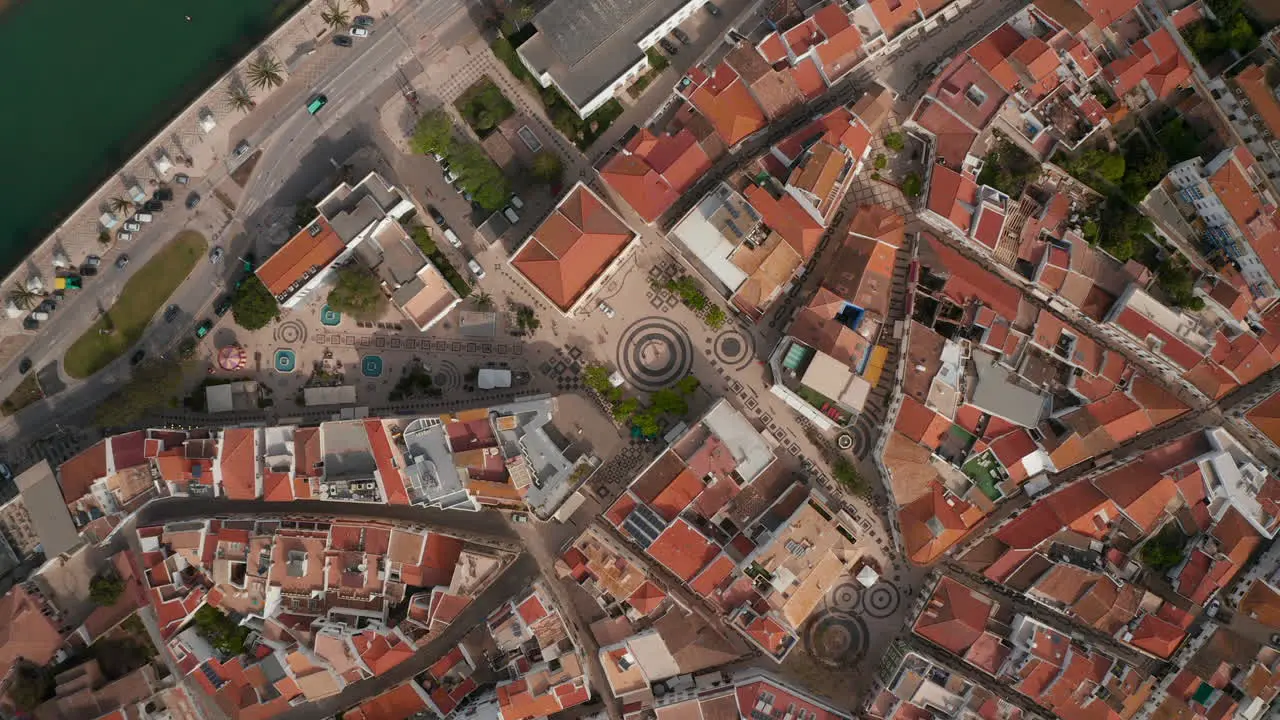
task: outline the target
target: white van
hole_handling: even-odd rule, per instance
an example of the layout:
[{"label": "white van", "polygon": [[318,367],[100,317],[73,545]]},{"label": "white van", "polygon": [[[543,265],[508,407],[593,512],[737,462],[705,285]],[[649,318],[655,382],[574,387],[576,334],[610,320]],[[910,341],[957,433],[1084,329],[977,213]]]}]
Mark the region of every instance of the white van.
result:
[{"label": "white van", "polygon": [[458,248],[462,247],[460,240],[452,228],[445,228],[442,232],[444,236],[451,246]]}]

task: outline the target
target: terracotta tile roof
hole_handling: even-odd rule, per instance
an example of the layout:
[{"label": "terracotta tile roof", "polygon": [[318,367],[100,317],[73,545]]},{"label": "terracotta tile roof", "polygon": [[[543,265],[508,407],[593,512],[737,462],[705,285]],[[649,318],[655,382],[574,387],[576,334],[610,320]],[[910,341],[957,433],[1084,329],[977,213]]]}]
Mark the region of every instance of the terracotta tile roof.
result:
[{"label": "terracotta tile roof", "polygon": [[1218,399],[1239,385],[1225,369],[1206,358],[1190,370],[1186,371],[1181,377],[1196,386],[1200,391],[1209,396]]},{"label": "terracotta tile roof", "polygon": [[222,431],[221,454],[219,462],[223,494],[230,499],[247,500],[257,498],[256,483],[257,462],[256,445],[256,431],[248,428],[230,428]]},{"label": "terracotta tile roof", "polygon": [[654,498],[651,505],[662,517],[668,521],[674,520],[704,490],[703,479],[687,468],[676,475],[668,485]]},{"label": "terracotta tile roof", "polygon": [[287,502],[296,499],[293,490],[294,481],[288,472],[275,472],[268,470],[263,471],[263,500],[270,502]]},{"label": "terracotta tile roof", "polygon": [[1260,579],[1254,581],[1240,601],[1239,606],[1239,612],[1274,630],[1280,630],[1280,594],[1265,581]]},{"label": "terracotta tile roof", "polygon": [[62,635],[47,616],[43,615],[40,605],[29,596],[21,586],[13,586],[0,600],[0,617],[5,618],[5,622],[0,624],[0,673],[7,674],[21,658],[42,665],[50,661],[63,643]]},{"label": "terracotta tile roof", "polygon": [[735,71],[725,63],[721,63],[708,78],[687,96],[692,104],[712,125],[717,133],[730,148],[766,126],[764,111]]},{"label": "terracotta tile roof", "polygon": [[1246,413],[1246,418],[1261,432],[1277,444],[1280,444],[1280,392],[1270,396]]},{"label": "terracotta tile roof", "polygon": [[385,634],[372,631],[365,631],[353,636],[352,642],[361,660],[375,676],[380,675],[412,657],[416,650],[394,633]]},{"label": "terracotta tile roof", "polygon": [[933,258],[931,271],[947,278],[941,293],[958,304],[964,306],[976,300],[993,309],[1001,316],[1010,319],[1016,318],[1022,298],[1019,290],[935,238],[924,235],[924,242]]},{"label": "terracotta tile roof", "polygon": [[146,431],[135,431],[113,436],[110,440],[111,455],[113,466],[117,472],[146,464],[147,456],[145,452]]},{"label": "terracotta tile roof", "polygon": [[511,265],[561,310],[568,312],[587,290],[635,238],[636,234],[585,185],[578,184],[565,197],[550,216],[539,226],[511,260]]},{"label": "terracotta tile roof", "polygon": [[107,443],[103,441],[95,444],[58,466],[57,473],[64,500],[69,504],[74,502],[88,493],[93,482],[103,478],[107,475]]},{"label": "terracotta tile roof", "polygon": [[977,224],[973,231],[973,237],[988,248],[994,250],[999,240],[1004,223],[1005,217],[1004,213],[999,210],[984,204],[981,207]]},{"label": "terracotta tile roof", "polygon": [[964,654],[964,658],[968,663],[992,676],[998,675],[1005,662],[1012,653],[1012,649],[1001,641],[1000,637],[989,631],[983,633],[969,648]]},{"label": "terracotta tile roof", "polygon": [[1114,322],[1140,340],[1144,340],[1149,337],[1154,337],[1161,341],[1160,352],[1183,369],[1190,369],[1198,363],[1202,356],[1180,339],[1131,307],[1127,306],[1120,311]]},{"label": "terracotta tile roof", "polygon": [[600,171],[602,177],[646,222],[652,222],[673,203],[676,198],[711,167],[711,160],[690,130],[685,128],[672,135],[656,135],[647,129],[641,129],[627,144],[623,151],[614,156]]},{"label": "terracotta tile roof", "polygon": [[516,611],[527,626],[539,620],[550,615],[536,591],[523,601],[516,607]]},{"label": "terracotta tile roof", "polygon": [[320,446],[320,436],[318,427],[296,429],[294,436],[295,475],[302,477],[319,477],[322,473],[316,466],[323,461],[323,456]]},{"label": "terracotta tile roof", "polygon": [[1152,614],[1146,614],[1139,622],[1133,631],[1133,636],[1128,642],[1132,645],[1163,659],[1169,658],[1187,635],[1182,629]]},{"label": "terracotta tile roof", "polygon": [[807,100],[812,100],[826,93],[827,86],[813,58],[805,58],[796,63],[789,71],[798,87]]},{"label": "terracotta tile roof", "polygon": [[650,581],[645,581],[627,600],[628,604],[643,615],[647,615],[658,609],[666,598],[666,594]]},{"label": "terracotta tile roof", "polygon": [[788,193],[779,198],[775,198],[765,189],[757,185],[750,185],[743,196],[760,215],[764,224],[779,234],[806,262],[816,252],[824,231],[822,224],[801,207],[796,199]]},{"label": "terracotta tile roof", "polygon": [[398,686],[365,701],[355,708],[345,712],[344,717],[353,720],[406,720],[415,714],[427,710],[428,706],[414,686],[412,681]]},{"label": "terracotta tile roof", "polygon": [[1243,89],[1253,108],[1252,112],[1258,115],[1265,126],[1276,136],[1280,136],[1280,104],[1266,79],[1264,68],[1252,63],[1236,75],[1234,79],[1236,84]]},{"label": "terracotta tile roof", "polygon": [[718,593],[731,578],[736,565],[734,561],[727,555],[722,553],[693,579],[689,584],[689,588],[705,598],[718,602]]},{"label": "terracotta tile roof", "polygon": [[1221,552],[1225,555],[1237,566],[1243,566],[1262,542],[1261,537],[1249,522],[1235,507],[1231,505],[1213,527],[1211,533],[1219,543]]},{"label": "terracotta tile roof", "polygon": [[687,582],[693,579],[720,551],[719,547],[683,519],[677,519],[646,549],[650,555],[683,581]]},{"label": "terracotta tile roof", "polygon": [[[256,269],[256,273],[270,292],[276,296],[282,295],[294,284],[301,281],[309,271],[325,267],[343,252],[346,245],[324,217],[318,217],[312,224],[301,230]],[[317,230],[313,236],[312,229]]]},{"label": "terracotta tile roof", "polygon": [[[827,41],[816,48],[815,53],[825,75],[830,82],[836,82],[854,67],[862,56],[863,39],[860,30],[855,26],[850,25],[836,33],[828,35]],[[830,5],[826,7],[838,8],[838,5]]]},{"label": "terracotta tile roof", "polygon": [[1017,75],[1008,60],[1022,44],[1025,38],[1006,22],[968,49],[968,54],[1005,90],[1011,93],[1018,83]]},{"label": "terracotta tile roof", "polygon": [[794,640],[794,635],[786,628],[770,616],[757,616],[745,626],[744,632],[768,653],[776,657],[782,656],[791,645]]},{"label": "terracotta tile roof", "polygon": [[782,38],[777,31],[769,33],[757,46],[757,49],[763,58],[771,64],[775,64],[788,58],[787,49],[787,44],[783,42]]},{"label": "terracotta tile roof", "polygon": [[960,55],[946,68],[930,86],[929,93],[971,129],[977,130],[989,125],[1008,94],[989,76],[984,68],[967,55]]},{"label": "terracotta tile roof", "polygon": [[869,0],[868,4],[871,8],[878,23],[887,37],[891,38],[911,26],[920,21],[918,0]]},{"label": "terracotta tile roof", "polygon": [[962,515],[972,507],[966,501],[947,495],[940,483],[934,482],[932,491],[901,508],[899,512],[899,523],[908,555],[912,562],[921,565],[931,563],[957,543],[966,535],[972,523],[966,522]]},{"label": "terracotta tile roof", "polygon": [[1088,27],[1093,20],[1089,13],[1074,0],[1034,0],[1033,4],[1036,10],[1071,33],[1076,34]]},{"label": "terracotta tile roof", "polygon": [[944,217],[967,235],[970,230],[977,201],[977,185],[969,176],[958,173],[946,166],[935,165],[928,190],[927,203],[928,209]]},{"label": "terracotta tile roof", "polygon": [[1080,4],[1089,14],[1100,28],[1104,28],[1110,25],[1116,20],[1133,11],[1139,5],[1139,0],[1079,0]]},{"label": "terracotta tile roof", "polygon": [[913,631],[918,635],[954,653],[963,655],[985,632],[988,619],[997,608],[994,600],[946,576],[943,576],[913,626]]},{"label": "terracotta tile roof", "polygon": [[[914,117],[914,122],[935,137],[935,157],[944,161],[951,168],[961,168],[967,155],[977,138],[977,132],[939,102],[926,100]],[[935,179],[937,175],[936,166],[932,171]]]},{"label": "terracotta tile roof", "polygon": [[1024,458],[1040,449],[1039,447],[1026,429],[1019,428],[991,442],[991,449],[1001,463],[1012,474],[1015,467],[1019,465]]}]

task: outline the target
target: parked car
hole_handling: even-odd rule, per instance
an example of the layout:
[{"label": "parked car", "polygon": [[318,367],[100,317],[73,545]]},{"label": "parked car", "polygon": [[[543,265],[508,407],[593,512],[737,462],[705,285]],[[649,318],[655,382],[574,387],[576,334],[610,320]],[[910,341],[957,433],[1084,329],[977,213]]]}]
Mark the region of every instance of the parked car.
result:
[{"label": "parked car", "polygon": [[681,29],[677,27],[672,30],[671,34],[681,43],[687,46],[691,44],[691,37]]},{"label": "parked car", "polygon": [[215,246],[211,252],[209,258],[211,263],[215,264],[220,263],[224,256],[224,249],[220,246]]},{"label": "parked car", "polygon": [[170,323],[177,317],[180,312],[180,307],[175,304],[171,304],[165,310],[163,318],[166,323]]},{"label": "parked car", "polygon": [[481,279],[485,277],[485,271],[474,258],[468,260],[467,266],[475,276],[477,279]]},{"label": "parked car", "polygon": [[519,222],[519,215],[510,205],[504,208],[502,212],[504,216],[510,223],[515,224]]},{"label": "parked car", "polygon": [[355,37],[368,37],[371,31],[366,27],[354,26],[350,28],[350,34]]},{"label": "parked car", "polygon": [[146,223],[151,223],[154,219],[153,215],[145,212],[139,212],[134,215],[134,218],[139,222]]},{"label": "parked car", "polygon": [[721,10],[715,4],[711,2],[707,2],[704,7],[710,15],[717,17],[721,14]]},{"label": "parked car", "polygon": [[124,242],[130,241],[132,238],[132,233],[127,231],[122,230],[117,232],[117,240]]},{"label": "parked car", "polygon": [[215,304],[214,309],[215,314],[220,317],[225,315],[231,308],[233,303],[232,297],[229,295],[224,296]]},{"label": "parked car", "polygon": [[452,185],[458,181],[459,176],[451,170],[448,166],[443,166],[443,175],[446,182]]},{"label": "parked car", "polygon": [[134,221],[128,221],[123,224],[123,228],[127,231],[132,232],[136,232],[141,231],[142,227],[141,223]]},{"label": "parked car", "polygon": [[33,331],[39,328],[40,322],[34,316],[27,316],[23,321],[23,328],[29,331]]},{"label": "parked car", "polygon": [[173,194],[172,189],[166,187],[162,187],[153,192],[153,199],[156,201],[165,202],[169,202],[173,200]]},{"label": "parked car", "polygon": [[250,150],[251,146],[248,140],[243,139],[234,147],[232,154],[233,158],[239,158],[244,155]]},{"label": "parked car", "polygon": [[659,44],[664,51],[669,55],[674,56],[678,54],[678,47],[665,38],[659,39]]},{"label": "parked car", "polygon": [[163,202],[158,200],[149,200],[143,204],[143,210],[149,213],[159,212],[163,210]]},{"label": "parked car", "polygon": [[140,349],[131,356],[130,360],[130,364],[135,366],[139,364],[145,357],[146,354],[144,349]]},{"label": "parked car", "polygon": [[128,255],[121,254],[115,263],[116,269],[124,269],[129,263],[129,259]]},{"label": "parked car", "polygon": [[200,195],[194,191],[189,194],[185,202],[186,209],[194,209],[199,203],[201,199]]},{"label": "parked car", "polygon": [[598,304],[598,309],[607,317],[611,319],[615,318],[616,314],[614,310],[606,303],[602,301]]},{"label": "parked car", "polygon": [[524,204],[521,198],[517,195],[512,194],[509,199],[509,203],[514,209],[520,210],[524,208]]},{"label": "parked car", "polygon": [[365,28],[373,27],[375,21],[373,17],[368,15],[361,15],[355,17],[353,21],[356,27]]},{"label": "parked car", "polygon": [[427,205],[427,211],[432,221],[442,228],[448,227],[445,219],[438,209],[431,205]]},{"label": "parked car", "polygon": [[187,185],[190,179],[187,175],[182,173],[175,174],[175,181],[180,185]]},{"label": "parked car", "polygon": [[446,226],[442,228],[442,233],[449,244],[455,248],[461,248],[462,244],[455,231]]},{"label": "parked car", "polygon": [[20,374],[25,374],[30,371],[32,366],[32,362],[29,357],[25,357],[20,360],[18,367]]},{"label": "parked car", "polygon": [[213,321],[210,319],[206,319],[196,328],[195,332],[196,338],[203,338],[209,333],[213,326]]},{"label": "parked car", "polygon": [[527,514],[523,513],[512,513],[511,519],[513,523],[523,524],[528,522]]},{"label": "parked car", "polygon": [[354,44],[352,38],[346,35],[336,35],[333,39],[333,44],[342,47],[350,47]]}]

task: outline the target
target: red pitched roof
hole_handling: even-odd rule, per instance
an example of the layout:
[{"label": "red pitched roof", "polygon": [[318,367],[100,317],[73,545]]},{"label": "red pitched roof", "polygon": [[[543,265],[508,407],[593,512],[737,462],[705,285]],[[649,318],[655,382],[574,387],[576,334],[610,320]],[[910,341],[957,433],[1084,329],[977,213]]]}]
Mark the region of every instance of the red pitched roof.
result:
[{"label": "red pitched roof", "polygon": [[710,75],[687,96],[694,107],[710,122],[726,145],[732,147],[765,126],[766,122],[763,110],[739,76],[727,63],[722,62]]},{"label": "red pitched roof", "polygon": [[973,179],[967,175],[963,175],[943,165],[935,165],[928,190],[927,208],[948,220],[964,233],[968,234],[972,225],[977,199],[977,186]]},{"label": "red pitched roof", "polygon": [[1149,613],[1143,617],[1133,631],[1133,637],[1129,640],[1130,644],[1148,652],[1160,658],[1167,659],[1174,653],[1187,634],[1178,626]]},{"label": "red pitched roof", "polygon": [[677,519],[649,546],[648,553],[683,581],[688,582],[693,578],[720,552],[720,548],[683,519]]},{"label": "red pitched roof", "polygon": [[220,469],[223,493],[230,499],[253,499],[257,497],[256,486],[256,431],[248,428],[231,428],[223,431],[221,447]]},{"label": "red pitched roof", "polygon": [[690,186],[711,167],[711,160],[690,130],[685,128],[673,135],[656,135],[647,129],[641,129],[627,144],[623,151],[615,155],[600,171],[601,177],[647,222],[653,222]]},{"label": "red pitched roof", "polygon": [[646,581],[641,585],[627,598],[627,602],[637,611],[646,615],[658,609],[666,598],[666,594],[650,581]]},{"label": "red pitched roof", "polygon": [[635,238],[635,233],[585,185],[578,184],[560,203],[552,214],[539,226],[511,260],[511,265],[561,310],[569,311],[586,291]]},{"label": "red pitched roof", "polygon": [[994,600],[946,576],[943,576],[913,627],[915,633],[954,653],[963,654],[985,631],[987,621],[996,606]]}]

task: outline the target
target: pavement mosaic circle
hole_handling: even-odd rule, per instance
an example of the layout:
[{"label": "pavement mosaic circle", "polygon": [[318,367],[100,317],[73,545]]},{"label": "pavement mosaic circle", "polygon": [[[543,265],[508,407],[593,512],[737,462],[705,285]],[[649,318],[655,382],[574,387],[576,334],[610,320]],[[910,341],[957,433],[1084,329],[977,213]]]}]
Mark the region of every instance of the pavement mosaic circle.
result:
[{"label": "pavement mosaic circle", "polygon": [[432,381],[435,387],[440,389],[443,392],[448,392],[459,388],[462,384],[462,376],[456,365],[450,361],[445,360],[437,364],[435,370],[432,375]]},{"label": "pavement mosaic circle", "polygon": [[835,669],[847,669],[859,663],[866,655],[869,643],[869,633],[865,623],[859,616],[843,613],[825,611],[807,621],[801,640],[809,654],[820,664]]},{"label": "pavement mosaic circle", "polygon": [[625,330],[618,344],[617,355],[619,368],[627,381],[642,391],[654,391],[668,387],[689,373],[693,358],[692,342],[687,332],[675,322],[663,317],[649,317],[637,321]]},{"label": "pavement mosaic circle", "polygon": [[300,344],[305,343],[307,336],[307,330],[305,325],[298,319],[291,319],[280,323],[274,328],[274,339],[278,342],[292,344]]},{"label": "pavement mosaic circle", "polygon": [[892,583],[880,582],[869,589],[865,594],[863,605],[863,610],[868,616],[878,619],[884,619],[894,614],[900,605],[901,597],[899,591]]},{"label": "pavement mosaic circle", "polygon": [[713,341],[713,352],[716,359],[723,364],[734,369],[740,369],[747,366],[754,356],[755,346],[754,339],[749,335],[742,333],[739,329],[731,328],[720,333]]},{"label": "pavement mosaic circle", "polygon": [[837,585],[829,591],[826,597],[826,606],[830,611],[852,614],[858,610],[862,602],[862,586],[853,581],[845,581]]}]

